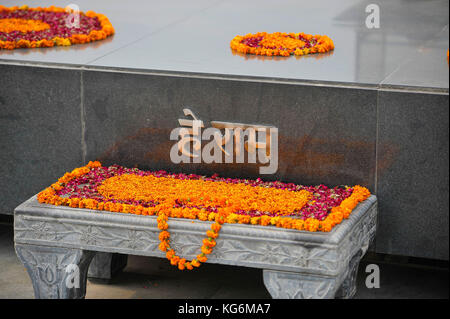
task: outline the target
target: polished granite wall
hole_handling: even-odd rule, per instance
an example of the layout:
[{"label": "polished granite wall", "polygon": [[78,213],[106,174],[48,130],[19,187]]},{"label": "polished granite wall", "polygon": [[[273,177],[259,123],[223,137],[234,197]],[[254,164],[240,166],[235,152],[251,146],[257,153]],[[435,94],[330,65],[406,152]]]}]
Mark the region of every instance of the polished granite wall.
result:
[{"label": "polished granite wall", "polygon": [[81,137],[80,88],[81,90],[80,71],[42,68],[34,68],[0,65],[0,203],[1,213],[12,214],[14,209],[18,204],[54,182],[57,177],[82,163]]},{"label": "polished granite wall", "polygon": [[449,108],[449,94],[418,93],[387,91],[380,91],[378,99],[377,193],[379,200],[379,227],[377,235],[377,252],[403,255],[407,252],[413,256],[444,259],[448,260],[449,248]]},{"label": "polished granite wall", "polygon": [[[211,79],[205,78],[179,77],[86,71],[83,76],[85,101],[87,158],[98,158],[108,163],[118,162],[130,166],[208,174],[218,173],[229,176],[275,179],[287,181],[300,181],[306,184],[324,183],[329,185],[350,184],[361,184],[374,189],[375,171],[376,107],[376,89],[345,89],[334,87],[323,87]],[[185,117],[181,110],[189,106],[196,116],[205,122],[205,127],[210,127],[210,121],[265,124],[279,128],[279,168],[275,175],[260,176],[257,164],[171,164],[170,149],[175,142],[169,139],[170,131],[179,126],[177,119]]]},{"label": "polished granite wall", "polygon": [[[377,252],[448,260],[448,93],[389,89],[373,87],[317,86],[294,82],[246,81],[239,79],[221,79],[205,76],[175,76],[153,73],[145,74],[79,69],[62,69],[15,65],[0,65],[0,100],[2,111],[0,118],[1,176],[0,183],[2,213],[11,214],[15,206],[54,181],[67,171],[96,158],[106,164],[115,163],[143,168],[211,174],[215,172],[227,176],[275,179],[306,184],[362,184],[380,197],[379,230],[373,250]],[[279,169],[275,175],[258,175],[258,166],[253,164],[172,164],[168,155],[174,142],[169,140],[170,131],[178,126],[177,119],[183,118],[182,107],[190,107],[208,128],[211,120],[273,125],[279,128]]]}]

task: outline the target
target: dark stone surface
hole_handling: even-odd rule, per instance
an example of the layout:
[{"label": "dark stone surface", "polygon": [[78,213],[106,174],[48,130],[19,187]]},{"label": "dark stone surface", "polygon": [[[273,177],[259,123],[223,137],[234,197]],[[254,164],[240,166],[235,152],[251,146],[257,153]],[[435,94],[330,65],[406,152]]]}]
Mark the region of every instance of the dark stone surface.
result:
[{"label": "dark stone surface", "polygon": [[[1,65],[0,94],[0,163],[1,213],[10,214],[17,205],[53,182],[67,171],[80,166],[83,162],[80,79],[83,83],[85,118],[86,160],[100,159],[105,165],[116,163],[130,167],[137,166],[147,169],[164,169],[176,172],[211,174],[216,172],[223,176],[255,178],[310,184],[324,183],[329,185],[356,184],[367,186],[379,197],[379,226],[375,252],[448,260],[448,94],[430,94],[407,91],[399,92],[369,89],[212,79],[184,76],[143,75],[122,73]],[[275,175],[260,175],[256,164],[171,164],[169,153],[174,142],[169,139],[170,130],[178,126],[178,118],[186,118],[181,110],[189,106],[208,128],[211,120],[273,125],[279,128],[279,168]],[[377,117],[378,121],[378,144],[376,153]]]},{"label": "dark stone surface", "polygon": [[[316,2],[304,2],[296,0],[283,0],[282,6],[278,1],[266,0],[227,0],[210,4],[210,8],[197,13],[192,17],[179,22],[175,25],[163,28],[142,39],[89,63],[90,66],[147,70],[158,70],[226,75],[289,79],[359,84],[363,83],[378,84],[405,62],[413,57],[417,50],[421,49],[449,23],[448,1],[444,0],[427,1],[423,0],[410,1],[382,0],[352,0],[346,1],[320,0]],[[228,45],[234,36],[263,31],[270,32],[302,32],[314,34],[327,34],[334,42],[337,49],[326,54],[297,57],[266,57],[251,55],[242,55],[232,51]],[[366,27],[365,20],[369,14],[365,12],[367,5],[376,3],[380,8],[380,29],[370,29]],[[440,78],[448,77],[448,68],[440,68],[441,60],[430,60],[428,64]],[[410,73],[416,78],[419,86],[429,86],[429,77],[425,77],[416,69]],[[393,84],[402,85],[404,78],[393,78]],[[448,37],[444,44],[448,48]],[[448,80],[446,86],[448,91]]]},{"label": "dark stone surface", "polygon": [[447,57],[447,53],[449,46],[449,28],[448,23],[444,30],[428,41],[414,54],[412,58],[408,59],[397,69],[384,80],[380,83],[384,87],[394,86],[417,87],[425,87],[448,92],[449,82],[449,62]]},{"label": "dark stone surface", "polygon": [[[378,85],[387,79],[387,84],[426,87],[435,86],[448,90],[449,69],[442,65],[449,45],[448,35],[437,42],[436,36],[449,24],[449,0],[417,0],[413,1],[395,0],[345,0],[323,0],[306,2],[295,0],[284,0],[282,5],[272,0],[201,0],[191,1],[175,0],[167,1],[131,0],[127,2],[104,0],[77,0],[76,4],[83,11],[92,10],[106,15],[116,30],[115,35],[102,41],[81,45],[40,49],[12,50],[0,50],[0,61],[25,61],[29,63],[54,63],[71,66],[100,67],[140,70],[153,70],[235,76],[293,79],[302,81],[344,83],[355,85],[366,84]],[[327,35],[335,42],[336,49],[330,53],[295,57],[267,57],[239,54],[230,50],[229,43],[235,36],[263,31],[270,32],[299,32]],[[377,4],[380,9],[380,29],[370,29],[366,27],[365,21],[369,14],[365,11],[368,4]],[[65,6],[71,2],[56,2],[52,0],[29,0],[25,3],[31,7],[56,5]],[[2,5],[9,6],[19,5],[16,0],[2,0]],[[419,51],[423,57],[417,56]]]},{"label": "dark stone surface", "polygon": [[54,182],[67,171],[79,166],[82,162],[81,143],[80,98],[80,71],[18,66],[0,65],[0,171],[0,213],[12,214],[15,207],[31,196]]},{"label": "dark stone surface", "polygon": [[444,95],[379,91],[379,137],[378,152],[377,193],[379,200],[379,228],[377,232],[376,243],[377,252],[448,260],[449,256],[449,142],[449,95]]},{"label": "dark stone surface", "polygon": [[[210,0],[199,0],[192,2],[188,2],[181,0],[161,1],[135,0],[125,3],[121,1],[99,0],[78,0],[74,2],[56,2],[52,0],[29,0],[25,3],[30,7],[47,7],[51,6],[64,7],[72,3],[78,6],[81,11],[85,12],[90,10],[106,15],[117,32],[112,36],[103,40],[81,45],[66,47],[41,48],[21,50],[0,50],[0,60],[29,61],[41,63],[53,63],[71,65],[85,65],[115,51],[128,46],[132,43],[161,29],[183,20],[206,7],[212,5]],[[2,0],[2,5],[7,7],[19,5],[16,0]]]},{"label": "dark stone surface", "polygon": [[[376,90],[372,90],[308,86],[159,76],[86,71],[84,75],[84,90],[87,121],[86,126],[87,160],[99,159],[106,164],[116,163],[127,166],[181,172],[207,174],[218,173],[222,176],[273,179],[306,184],[360,184],[375,189]],[[272,125],[279,128],[279,169],[275,175],[259,175],[257,164],[173,164],[170,159],[170,149],[175,142],[169,139],[170,131],[178,126],[177,120],[184,117],[182,109],[189,106],[206,127],[210,127],[210,120],[256,124]]]}]

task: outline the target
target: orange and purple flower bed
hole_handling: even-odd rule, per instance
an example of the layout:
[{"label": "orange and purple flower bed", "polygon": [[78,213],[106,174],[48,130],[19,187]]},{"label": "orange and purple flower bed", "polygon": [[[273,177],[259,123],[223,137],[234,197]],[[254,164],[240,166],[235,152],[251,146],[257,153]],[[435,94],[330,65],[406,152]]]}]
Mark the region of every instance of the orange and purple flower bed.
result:
[{"label": "orange and purple flower bed", "polygon": [[[86,166],[69,171],[55,183],[38,194],[38,202],[50,204],[141,215],[156,215],[158,227],[161,231],[159,236],[160,242],[159,249],[167,253],[169,261],[181,270],[196,267],[207,260],[207,255],[211,253],[223,223],[235,223],[277,227],[307,231],[320,231],[327,232],[347,218],[355,207],[370,196],[369,190],[358,185],[353,187],[344,186],[329,188],[323,185],[315,186],[305,186],[288,183],[241,179],[223,178],[216,175],[209,177],[192,174],[172,174],[165,171],[145,171],[135,168],[131,169],[115,165],[104,167],[98,162],[89,162]],[[170,246],[170,236],[168,223],[169,217],[178,218],[198,219],[204,221],[215,221],[207,232],[201,248],[202,253],[190,262],[176,255],[174,250]]]},{"label": "orange and purple flower bed", "polygon": [[[17,7],[5,7],[0,5],[0,49],[33,48],[42,47],[65,46],[90,42],[104,39],[114,33],[114,29],[106,16],[90,11],[84,12],[74,12],[65,9],[52,6],[47,8],[28,8],[28,6]],[[73,14],[77,14],[79,19],[75,25],[73,20]]]},{"label": "orange and purple flower bed", "polygon": [[272,56],[286,56],[295,55],[299,56],[316,53],[324,53],[334,49],[334,43],[327,35],[313,35],[302,33],[284,33],[278,32],[272,33],[260,32],[255,34],[249,34],[242,36],[239,35],[232,39],[230,46],[235,51],[246,54],[250,54]]},{"label": "orange and purple flower bed", "polygon": [[39,195],[41,202],[48,202],[63,205],[146,215],[154,215],[162,208],[169,206],[172,211],[168,214],[177,217],[187,216],[211,221],[213,215],[226,210],[228,222],[275,225],[273,221],[288,219],[305,222],[312,219],[319,222],[318,227],[302,228],[302,230],[317,231],[327,231],[327,220],[333,212],[340,210],[345,213],[342,217],[348,217],[349,211],[340,209],[344,207],[354,209],[348,203],[367,198],[371,193],[362,186],[351,187],[345,186],[330,188],[324,185],[314,186],[305,186],[289,183],[264,181],[260,179],[253,180],[225,178],[214,175],[209,177],[192,174],[172,174],[165,171],[145,171],[134,168],[132,169],[114,165],[105,168],[97,164],[80,168],[78,174],[68,173],[57,182]]}]

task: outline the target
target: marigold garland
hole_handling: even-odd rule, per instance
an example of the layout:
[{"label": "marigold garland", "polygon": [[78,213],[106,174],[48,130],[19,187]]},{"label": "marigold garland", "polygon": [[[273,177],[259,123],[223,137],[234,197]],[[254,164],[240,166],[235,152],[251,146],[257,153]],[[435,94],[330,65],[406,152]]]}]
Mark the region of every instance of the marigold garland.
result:
[{"label": "marigold garland", "polygon": [[[182,270],[186,269],[191,270],[206,262],[216,244],[220,229],[224,223],[237,223],[276,227],[308,231],[318,231],[327,232],[347,218],[355,207],[370,196],[370,192],[367,188],[357,185],[352,188],[351,194],[341,201],[339,205],[332,207],[330,213],[321,220],[314,218],[299,219],[284,216],[288,209],[301,209],[317,201],[306,190],[292,184],[285,184],[278,182],[268,184],[257,180],[252,182],[245,180],[246,184],[241,181],[231,182],[223,186],[224,180],[204,179],[189,179],[190,176],[182,175],[177,176],[160,173],[143,175],[142,171],[135,169],[104,179],[97,175],[110,171],[119,170],[115,167],[103,168],[100,162],[95,161],[65,174],[55,183],[38,194],[37,199],[41,203],[99,210],[146,215],[157,215],[157,223],[159,230],[160,250],[165,252],[171,264]],[[169,217],[196,219],[213,222],[202,243],[201,252],[193,259],[189,261],[177,255],[170,245],[170,235],[168,221]],[[74,188],[73,181],[79,179],[79,183],[84,184],[89,180],[85,177],[94,172],[94,178],[99,185],[97,189],[99,194],[103,193],[104,197],[84,198],[74,196],[64,197],[65,187]],[[274,209],[277,215],[271,216],[267,215],[255,216],[240,214],[239,204],[249,209]],[[233,191],[245,191],[255,203],[254,207],[246,206],[245,193],[234,195]],[[229,188],[227,195],[230,199],[225,199],[219,196],[220,192],[214,190],[214,186],[223,191]],[[296,204],[290,202],[286,195],[290,195],[301,202]],[[117,202],[119,196],[123,196],[124,203]],[[169,187],[165,197],[163,187]],[[120,195],[120,187],[126,195]],[[143,192],[142,187],[150,187]],[[276,198],[272,203],[270,196]],[[91,186],[82,186],[88,190]],[[154,207],[148,204],[154,202]],[[131,171],[137,175],[132,176]],[[202,195],[197,194],[202,191]]]},{"label": "marigold garland", "polygon": [[303,33],[284,33],[278,32],[272,33],[261,32],[254,34],[248,34],[244,36],[239,35],[232,39],[230,43],[230,47],[240,53],[271,56],[286,56],[295,55],[299,56],[308,54],[329,52],[334,49],[334,43],[327,35],[311,35]]},{"label": "marigold garland", "polygon": [[105,15],[96,13],[92,11],[80,12],[80,24],[78,28],[66,26],[66,20],[71,13],[62,8],[51,6],[47,8],[30,8],[26,5],[19,7],[7,7],[0,5],[0,49],[5,49],[12,50],[18,48],[31,48],[61,46],[68,46],[74,44],[80,44],[104,39],[115,32],[113,27]]}]

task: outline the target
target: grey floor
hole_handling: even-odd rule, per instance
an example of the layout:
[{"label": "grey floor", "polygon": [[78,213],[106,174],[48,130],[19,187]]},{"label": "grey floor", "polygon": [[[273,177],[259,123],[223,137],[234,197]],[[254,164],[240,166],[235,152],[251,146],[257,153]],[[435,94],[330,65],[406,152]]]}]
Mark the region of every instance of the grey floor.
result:
[{"label": "grey floor", "polygon": [[[257,298],[271,298],[263,285],[261,271],[256,269],[207,264],[192,272],[178,271],[164,259],[136,256],[129,256],[127,267],[108,284],[88,281],[86,299],[109,298],[133,299],[158,298],[179,299],[192,298],[222,298],[226,299]],[[448,269],[428,266],[402,265],[383,262],[377,262],[380,269],[380,289],[368,289],[365,285],[366,274],[365,270],[367,265],[374,262],[366,259],[361,264],[359,269],[357,299],[438,298],[448,298]],[[30,280],[25,269],[15,255],[13,240],[13,230],[12,225],[0,224],[0,291],[0,298],[6,299],[15,298],[33,298],[33,291]]]}]

